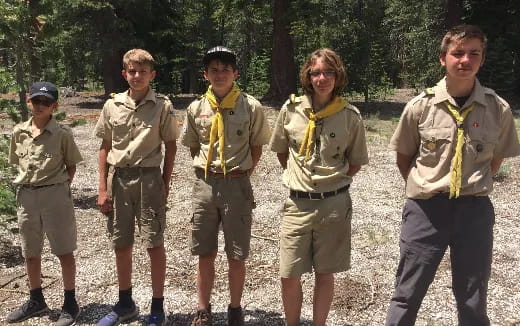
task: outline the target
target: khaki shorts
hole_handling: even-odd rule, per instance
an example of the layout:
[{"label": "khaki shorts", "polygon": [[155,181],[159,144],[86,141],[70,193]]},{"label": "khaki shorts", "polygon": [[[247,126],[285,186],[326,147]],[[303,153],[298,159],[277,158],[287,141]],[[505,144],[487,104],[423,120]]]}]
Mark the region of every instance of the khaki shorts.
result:
[{"label": "khaki shorts", "polygon": [[313,270],[318,273],[336,273],[350,269],[352,203],[348,191],[322,200],[298,199],[288,198],[284,205],[284,213],[281,225],[280,254],[280,276],[284,278],[295,278]]},{"label": "khaki shorts", "polygon": [[191,250],[193,255],[206,255],[218,249],[218,234],[220,225],[222,225],[225,242],[225,249],[228,259],[244,260],[248,257],[250,245],[252,216],[252,210],[254,206],[254,198],[249,176],[233,177],[222,178],[209,175],[205,181],[203,170],[196,169],[197,176],[193,189],[193,204]]},{"label": "khaki shorts", "polygon": [[166,204],[164,184],[160,168],[156,167],[142,168],[137,167],[133,168],[115,168],[114,174],[111,181],[112,185],[112,189],[113,211],[108,218],[107,225],[108,232],[114,249],[125,248],[133,245],[134,241],[135,226],[137,225],[141,237],[147,248],[154,248],[163,244],[164,240],[164,233],[166,218]]},{"label": "khaki shorts", "polygon": [[22,242],[22,252],[25,258],[40,256],[43,248],[44,235],[46,235],[50,245],[52,253],[59,256],[71,253],[77,248],[77,231],[73,205],[69,182],[40,187],[36,187],[20,186],[17,192],[17,203],[18,207],[17,212],[21,238]]}]

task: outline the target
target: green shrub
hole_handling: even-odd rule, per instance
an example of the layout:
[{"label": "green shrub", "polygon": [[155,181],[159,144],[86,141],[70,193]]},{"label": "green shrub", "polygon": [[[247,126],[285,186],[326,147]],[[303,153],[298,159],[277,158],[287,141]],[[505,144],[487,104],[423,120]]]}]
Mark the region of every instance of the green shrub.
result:
[{"label": "green shrub", "polygon": [[66,117],[66,113],[63,111],[56,113],[54,116],[57,121],[61,121],[65,119]]},{"label": "green shrub", "polygon": [[16,205],[15,190],[12,184],[12,180],[15,174],[15,168],[8,164],[9,140],[8,135],[3,135],[0,139],[0,225],[4,225],[10,217],[16,214]]},{"label": "green shrub", "polygon": [[21,117],[19,112],[19,108],[17,106],[17,101],[10,99],[0,99],[0,112],[5,112],[10,118],[13,122],[18,123],[21,121]]},{"label": "green shrub", "polygon": [[85,119],[75,119],[75,121],[74,119],[70,125],[71,128],[75,128],[74,127],[83,125],[87,124],[87,120]]}]

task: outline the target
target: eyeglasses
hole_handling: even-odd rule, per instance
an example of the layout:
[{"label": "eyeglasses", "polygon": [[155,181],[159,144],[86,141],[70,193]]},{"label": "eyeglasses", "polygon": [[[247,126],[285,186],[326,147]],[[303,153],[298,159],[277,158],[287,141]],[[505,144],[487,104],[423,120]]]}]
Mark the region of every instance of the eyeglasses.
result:
[{"label": "eyeglasses", "polygon": [[135,76],[137,74],[141,75],[145,75],[149,73],[149,71],[145,70],[140,70],[142,71],[136,70],[127,70],[127,73],[131,76]]},{"label": "eyeglasses", "polygon": [[330,79],[336,77],[336,71],[332,70],[323,70],[325,71],[317,70],[311,70],[308,74],[312,77],[318,77],[322,74],[326,79]]},{"label": "eyeglasses", "polygon": [[30,100],[33,105],[43,105],[48,107],[54,104],[55,102],[55,101],[49,98],[34,98]]}]

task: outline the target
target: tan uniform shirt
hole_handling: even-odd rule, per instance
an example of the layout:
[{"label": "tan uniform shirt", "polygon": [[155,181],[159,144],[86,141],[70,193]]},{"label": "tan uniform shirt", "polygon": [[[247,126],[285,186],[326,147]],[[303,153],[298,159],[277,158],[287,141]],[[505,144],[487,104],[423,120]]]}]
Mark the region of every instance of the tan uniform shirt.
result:
[{"label": "tan uniform shirt", "polygon": [[171,102],[166,96],[156,94],[151,88],[137,106],[127,92],[116,94],[114,98],[106,101],[95,129],[95,135],[111,143],[112,147],[107,157],[107,163],[117,167],[157,167],[162,163],[163,157],[161,143],[178,139],[179,133]]},{"label": "tan uniform shirt", "polygon": [[[390,148],[400,153],[414,157],[406,183],[406,194],[408,198],[427,199],[440,192],[449,192],[449,185],[451,164],[455,151],[457,137],[456,124],[446,105],[447,100],[456,108],[456,102],[447,92],[445,78],[433,88],[433,94],[422,93],[407,104],[403,112],[398,126],[390,142]],[[483,196],[491,193],[493,184],[490,166],[492,158],[504,158],[520,155],[520,145],[509,105],[492,90],[484,87],[476,80],[474,89],[462,109],[474,105],[473,111],[469,113],[463,123],[465,142],[462,152],[462,182],[460,195],[472,195]]]},{"label": "tan uniform shirt", "polygon": [[[255,98],[242,92],[238,97],[235,109],[223,109],[224,129],[225,156],[227,172],[238,170],[248,170],[252,168],[251,146],[260,146],[268,143],[270,135],[270,130],[261,105]],[[200,99],[193,101],[188,108],[183,130],[182,144],[192,148],[200,148],[193,161],[193,167],[205,169],[209,144],[209,138],[214,112],[205,96]],[[217,173],[221,173],[218,139],[214,145],[213,155],[210,170]]]},{"label": "tan uniform shirt", "polygon": [[350,164],[357,165],[363,165],[368,163],[368,156],[363,123],[360,113],[357,108],[349,104],[345,109],[331,116],[316,122],[315,139],[315,147],[311,153],[311,157],[306,161],[304,155],[300,156],[298,154],[309,119],[305,113],[305,108],[312,108],[312,99],[308,96],[302,96],[293,103],[286,102],[279,113],[270,143],[271,150],[278,153],[289,153],[287,167],[283,175],[283,182],[289,189],[308,192],[324,192],[336,190],[352,182],[352,178],[346,175]]},{"label": "tan uniform shirt", "polygon": [[23,184],[39,186],[62,183],[70,179],[65,167],[75,165],[83,160],[78,148],[74,141],[73,135],[70,129],[57,123],[53,116],[45,127],[42,133],[34,138],[31,130],[32,118],[25,122],[21,123],[14,127],[10,143],[10,147],[9,162],[18,166],[18,174],[14,181],[15,184]]}]

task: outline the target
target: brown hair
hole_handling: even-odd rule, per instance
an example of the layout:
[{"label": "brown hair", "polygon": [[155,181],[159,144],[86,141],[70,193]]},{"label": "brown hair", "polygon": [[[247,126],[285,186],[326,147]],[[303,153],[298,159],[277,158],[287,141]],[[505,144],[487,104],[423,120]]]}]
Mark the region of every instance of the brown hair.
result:
[{"label": "brown hair", "polygon": [[128,51],[127,51],[123,57],[123,68],[126,69],[131,62],[139,64],[148,64],[152,70],[154,69],[155,61],[153,57],[148,51],[141,49],[132,49]]},{"label": "brown hair", "polygon": [[440,56],[443,57],[445,56],[451,44],[458,42],[464,39],[468,39],[473,38],[479,39],[482,43],[483,50],[483,54],[485,54],[487,46],[487,38],[480,28],[474,25],[462,24],[453,27],[449,29],[443,38],[441,42],[440,51]]},{"label": "brown hair", "polygon": [[332,50],[328,48],[321,48],[311,53],[311,54],[307,59],[302,68],[300,74],[300,81],[305,93],[311,95],[314,93],[314,90],[311,83],[310,73],[312,66],[316,64],[317,59],[322,59],[323,63],[329,66],[336,72],[336,76],[335,83],[333,91],[334,95],[340,95],[347,83],[347,78],[343,63],[339,56]]}]

